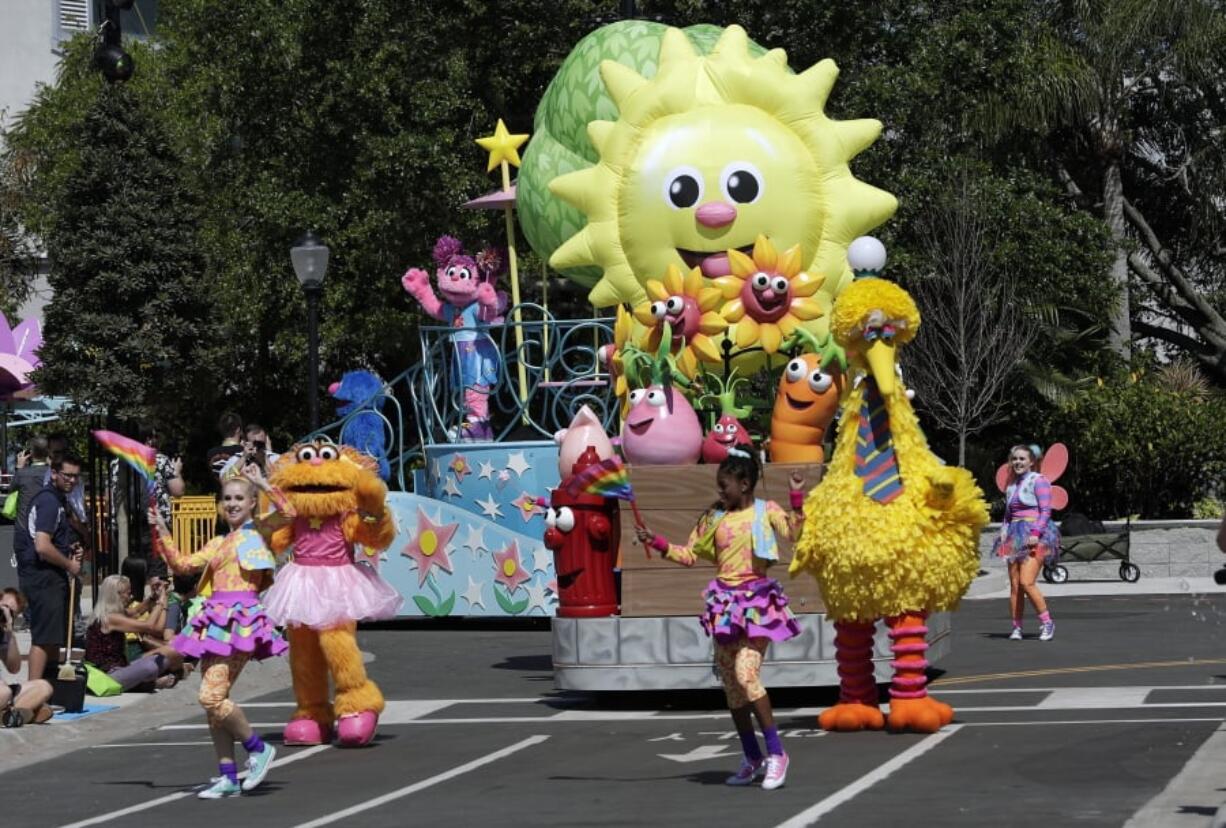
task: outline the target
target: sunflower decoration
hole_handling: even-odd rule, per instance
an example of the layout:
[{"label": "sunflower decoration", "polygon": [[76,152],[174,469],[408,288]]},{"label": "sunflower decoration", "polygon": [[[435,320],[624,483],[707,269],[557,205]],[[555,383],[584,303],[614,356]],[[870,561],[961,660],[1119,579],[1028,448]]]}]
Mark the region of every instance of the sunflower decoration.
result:
[{"label": "sunflower decoration", "polygon": [[619,402],[623,418],[629,409],[629,390],[624,357],[626,347],[630,342],[633,325],[633,317],[622,305],[618,305],[613,332],[614,339],[612,345],[603,346],[601,356],[606,363],[614,383],[614,393]]},{"label": "sunflower decoration", "polygon": [[729,324],[717,311],[721,303],[720,290],[705,285],[701,269],[696,267],[683,276],[681,270],[673,265],[668,265],[663,281],[652,279],[647,281],[645,287],[649,300],[635,308],[634,317],[649,330],[642,341],[648,351],[658,350],[666,324],[672,333],[670,350],[675,354],[679,369],[690,379],[696,375],[699,361],[717,363],[722,359],[719,347],[711,337],[723,333]]},{"label": "sunflower decoration", "polygon": [[720,313],[725,320],[736,325],[735,336],[736,345],[741,349],[758,343],[769,355],[777,352],[784,338],[792,335],[799,326],[822,315],[822,310],[815,295],[824,281],[823,276],[813,276],[801,269],[801,248],[796,244],[780,254],[768,238],[759,234],[754,245],[751,257],[736,249],[727,250],[731,274],[713,280],[727,302]]}]

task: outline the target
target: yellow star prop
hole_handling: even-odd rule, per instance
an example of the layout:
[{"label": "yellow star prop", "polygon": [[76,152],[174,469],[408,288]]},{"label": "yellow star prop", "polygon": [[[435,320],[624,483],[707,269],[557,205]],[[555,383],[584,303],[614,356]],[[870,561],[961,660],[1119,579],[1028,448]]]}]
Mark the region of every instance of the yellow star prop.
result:
[{"label": "yellow star prop", "polygon": [[521,163],[518,148],[529,139],[529,134],[510,134],[503,121],[499,118],[493,135],[476,139],[476,143],[490,153],[487,171],[492,171],[496,168],[505,160],[518,169]]}]

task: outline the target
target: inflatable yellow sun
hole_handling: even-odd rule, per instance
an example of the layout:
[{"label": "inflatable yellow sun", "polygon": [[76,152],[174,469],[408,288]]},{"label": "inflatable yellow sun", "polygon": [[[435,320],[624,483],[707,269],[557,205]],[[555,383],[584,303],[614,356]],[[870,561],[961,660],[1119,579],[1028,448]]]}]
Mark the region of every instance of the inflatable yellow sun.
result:
[{"label": "inflatable yellow sun", "polygon": [[[683,32],[671,28],[663,36],[656,75],[650,80],[618,62],[603,61],[599,73],[619,111],[618,121],[590,121],[587,134],[601,157],[596,165],[552,179],[549,190],[584,213],[588,223],[552,254],[550,262],[556,269],[597,266],[604,273],[589,297],[598,308],[625,302],[632,307],[645,301],[644,283],[673,267],[685,273],[697,267],[708,280],[732,275],[729,248],[749,255],[758,236],[768,237],[780,251],[799,246],[799,269],[823,281],[815,302],[827,314],[833,297],[853,278],[846,264],[846,245],[890,217],[897,206],[894,197],[853,177],[848,162],[875,140],[882,127],[877,120],[834,121],[822,111],[838,72],[833,61],[824,60],[799,75],[789,72],[784,51],[776,49],[754,59],[744,29],[728,26],[709,56],[699,56]],[[825,333],[824,318],[805,326]]]}]

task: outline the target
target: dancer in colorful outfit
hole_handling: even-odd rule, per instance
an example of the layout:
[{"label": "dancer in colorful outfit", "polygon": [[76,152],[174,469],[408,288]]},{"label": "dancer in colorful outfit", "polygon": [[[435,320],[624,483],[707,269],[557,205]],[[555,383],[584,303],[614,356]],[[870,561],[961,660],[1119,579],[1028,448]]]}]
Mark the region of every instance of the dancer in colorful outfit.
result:
[{"label": "dancer in colorful outfit", "polygon": [[1022,640],[1022,617],[1027,596],[1034,606],[1040,621],[1040,641],[1053,639],[1055,626],[1036,580],[1044,561],[1060,549],[1061,540],[1059,530],[1051,519],[1051,485],[1047,478],[1032,469],[1042,456],[1038,446],[1017,445],[1010,449],[1009,466],[1011,474],[1005,497],[1005,512],[1000,533],[994,545],[994,553],[1007,561],[1010,583],[1010,605],[1013,626],[1009,639]]},{"label": "dancer in colorful outfit", "polygon": [[[199,553],[185,554],[176,548],[166,525],[155,509],[149,509],[149,521],[157,530],[158,548],[173,571],[182,574],[207,570],[212,589],[201,610],[190,617],[187,627],[173,641],[174,648],[186,656],[199,658],[201,671],[200,705],[205,709],[221,775],[197,795],[205,800],[231,797],[256,788],[265,777],[277,753],[253,731],[242,710],[229,698],[234,682],[249,659],[260,660],[284,653],[288,645],[267,615],[257,594],[271,583],[275,561],[253,519],[261,489],[283,518],[294,518],[293,508],[279,491],[268,484],[257,464],[250,464],[224,482],[219,510],[229,527],[228,534],[212,538]],[[248,754],[246,779],[239,785],[233,743],[238,739]],[[268,517],[259,522],[267,529]]]},{"label": "dancer in colorful outfit", "polygon": [[[701,620],[702,626],[715,640],[715,662],[745,754],[739,770],[725,781],[732,786],[750,785],[758,775],[766,774],[761,786],[768,791],[784,785],[789,762],[774,721],[769,697],[759,678],[763,656],[771,641],[786,641],[801,632],[780,584],[766,575],[767,567],[778,560],[776,534],[792,540],[799,530],[803,500],[804,478],[796,471],[789,478],[791,514],[787,514],[776,503],[753,497],[759,473],[757,464],[748,453],[734,448],[717,469],[718,502],[701,517],[686,546],[670,545],[666,539],[641,526],[636,529],[639,540],[675,563],[691,567],[699,557],[714,561],[718,574],[704,593],[706,608]],[[768,755],[763,756],[752,725],[751,708],[762,729]]]}]

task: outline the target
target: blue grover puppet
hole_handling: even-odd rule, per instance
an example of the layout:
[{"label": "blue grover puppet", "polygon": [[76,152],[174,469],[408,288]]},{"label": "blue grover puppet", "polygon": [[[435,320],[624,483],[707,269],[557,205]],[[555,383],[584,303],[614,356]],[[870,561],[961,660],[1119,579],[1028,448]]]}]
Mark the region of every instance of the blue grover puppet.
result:
[{"label": "blue grover puppet", "polygon": [[381,413],[385,401],[383,381],[372,372],[360,370],[346,372],[339,381],[329,386],[329,392],[340,404],[337,409],[338,416],[345,417],[356,411],[357,413],[345,422],[340,435],[340,441],[374,457],[378,464],[378,474],[385,481],[389,478],[390,470],[387,458],[385,423]]}]

